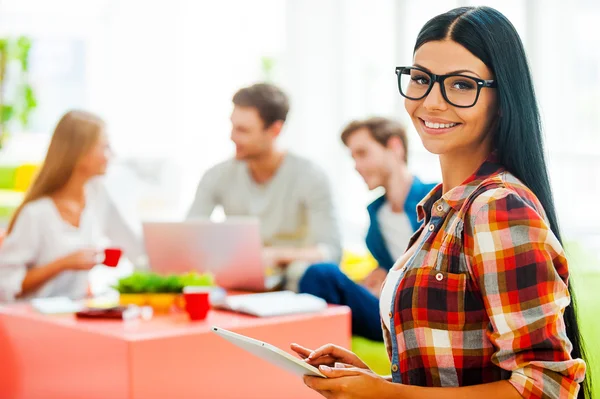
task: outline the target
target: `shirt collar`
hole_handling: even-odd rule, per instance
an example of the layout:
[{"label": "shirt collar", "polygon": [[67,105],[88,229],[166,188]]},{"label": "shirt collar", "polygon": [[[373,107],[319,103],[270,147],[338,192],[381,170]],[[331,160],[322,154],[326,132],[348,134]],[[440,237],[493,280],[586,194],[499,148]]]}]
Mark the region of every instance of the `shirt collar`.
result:
[{"label": "shirt collar", "polygon": [[433,189],[429,193],[417,206],[417,210],[419,221],[424,220],[431,210],[434,203],[441,198],[452,208],[459,211],[464,203],[477,189],[482,183],[491,177],[504,171],[504,167],[500,165],[496,151],[494,151],[488,157],[479,167],[475,173],[469,177],[460,185],[454,188],[442,195],[443,185],[439,184]]}]

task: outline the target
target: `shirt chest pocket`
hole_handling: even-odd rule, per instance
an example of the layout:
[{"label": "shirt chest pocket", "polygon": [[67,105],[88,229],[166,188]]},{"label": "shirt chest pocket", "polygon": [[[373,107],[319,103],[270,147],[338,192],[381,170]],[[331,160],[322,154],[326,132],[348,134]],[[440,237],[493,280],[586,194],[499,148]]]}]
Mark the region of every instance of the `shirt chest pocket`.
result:
[{"label": "shirt chest pocket", "polygon": [[400,321],[406,328],[415,327],[423,327],[444,330],[462,330],[465,324],[465,295],[468,279],[466,274],[444,272],[430,267],[421,267],[410,269],[402,279],[396,301],[396,308],[399,313]]}]

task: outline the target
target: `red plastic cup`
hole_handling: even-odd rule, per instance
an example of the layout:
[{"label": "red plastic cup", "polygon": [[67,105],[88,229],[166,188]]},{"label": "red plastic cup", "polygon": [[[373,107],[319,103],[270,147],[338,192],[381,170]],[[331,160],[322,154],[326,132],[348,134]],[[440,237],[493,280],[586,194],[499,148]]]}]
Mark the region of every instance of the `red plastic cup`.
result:
[{"label": "red plastic cup", "polygon": [[204,320],[206,317],[210,308],[210,298],[209,298],[211,289],[209,287],[193,286],[187,286],[183,288],[183,294],[185,301],[185,309],[189,316],[190,320],[197,321]]},{"label": "red plastic cup", "polygon": [[122,254],[122,250],[118,248],[106,248],[104,251],[105,257],[103,263],[105,265],[111,267],[115,267],[118,265],[120,258]]}]

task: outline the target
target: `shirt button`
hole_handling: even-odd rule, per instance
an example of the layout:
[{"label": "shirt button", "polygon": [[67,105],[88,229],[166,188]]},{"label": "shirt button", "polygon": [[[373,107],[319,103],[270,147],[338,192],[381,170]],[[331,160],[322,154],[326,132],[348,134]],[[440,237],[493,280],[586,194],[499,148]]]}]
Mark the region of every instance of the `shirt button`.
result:
[{"label": "shirt button", "polygon": [[400,270],[401,273],[404,273],[407,267],[405,266],[403,266]]},{"label": "shirt button", "polygon": [[435,227],[434,224],[429,224],[428,230],[430,231],[434,231]]},{"label": "shirt button", "polygon": [[393,315],[391,311],[388,313],[390,319],[391,319]]},{"label": "shirt button", "polygon": [[437,206],[437,211],[442,212],[444,211],[444,206],[440,204],[440,205]]},{"label": "shirt button", "polygon": [[435,277],[437,281],[442,281],[443,279],[443,274],[441,273],[437,273]]},{"label": "shirt button", "polygon": [[397,364],[393,364],[391,369],[392,369],[393,372],[397,372],[398,371],[398,367]]}]

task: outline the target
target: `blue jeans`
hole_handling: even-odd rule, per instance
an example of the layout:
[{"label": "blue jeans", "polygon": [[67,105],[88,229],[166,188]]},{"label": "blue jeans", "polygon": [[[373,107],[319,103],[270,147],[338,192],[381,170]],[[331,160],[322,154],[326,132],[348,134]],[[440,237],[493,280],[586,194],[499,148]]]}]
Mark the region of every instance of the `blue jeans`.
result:
[{"label": "blue jeans", "polygon": [[349,279],[335,264],[326,263],[314,264],[307,269],[299,283],[299,292],[311,294],[324,299],[330,304],[345,305],[352,310],[352,333],[376,341],[383,341],[379,309],[379,300],[365,288]]}]

